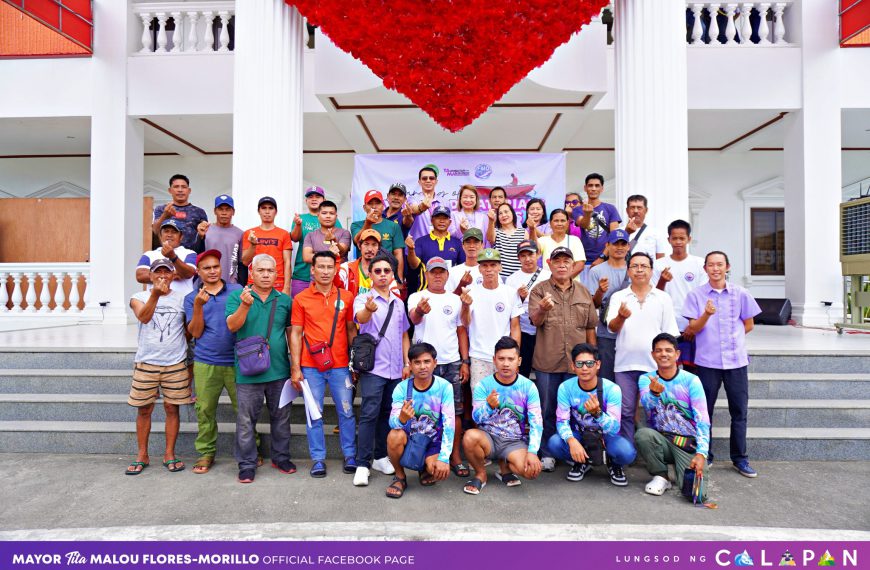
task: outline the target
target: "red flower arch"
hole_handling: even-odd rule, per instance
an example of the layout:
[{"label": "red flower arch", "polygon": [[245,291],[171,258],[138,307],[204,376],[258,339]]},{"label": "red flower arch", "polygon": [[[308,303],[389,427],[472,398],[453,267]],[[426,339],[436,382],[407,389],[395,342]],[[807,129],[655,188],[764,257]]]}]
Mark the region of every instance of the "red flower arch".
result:
[{"label": "red flower arch", "polygon": [[286,0],[322,30],[335,44],[361,61],[383,80],[384,86],[405,95],[444,128],[454,133],[470,124],[532,70],[546,62],[557,47],[567,41],[607,5],[607,0]]}]

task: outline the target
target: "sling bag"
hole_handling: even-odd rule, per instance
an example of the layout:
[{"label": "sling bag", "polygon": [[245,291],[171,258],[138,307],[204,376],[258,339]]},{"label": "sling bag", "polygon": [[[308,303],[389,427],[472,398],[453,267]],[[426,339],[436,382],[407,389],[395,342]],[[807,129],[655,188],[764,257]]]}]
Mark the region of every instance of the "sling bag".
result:
[{"label": "sling bag", "polygon": [[337,298],[335,305],[335,311],[330,336],[328,342],[322,341],[310,344],[303,331],[303,339],[308,351],[315,363],[315,367],[322,373],[333,368],[334,362],[333,356],[331,350],[331,346],[334,340],[341,303],[341,298],[340,291],[336,288]]},{"label": "sling bag", "polygon": [[374,368],[375,352],[377,346],[383,337],[392,316],[394,308],[395,300],[391,300],[388,312],[383,324],[379,331],[377,338],[368,333],[359,334],[352,340],[350,359],[353,370],[358,373],[369,372]]},{"label": "sling bag", "polygon": [[240,340],[235,343],[235,350],[240,373],[245,376],[255,376],[267,371],[271,365],[269,340],[274,320],[277,304],[277,298],[273,298],[272,303],[266,337],[258,336],[253,336]]}]

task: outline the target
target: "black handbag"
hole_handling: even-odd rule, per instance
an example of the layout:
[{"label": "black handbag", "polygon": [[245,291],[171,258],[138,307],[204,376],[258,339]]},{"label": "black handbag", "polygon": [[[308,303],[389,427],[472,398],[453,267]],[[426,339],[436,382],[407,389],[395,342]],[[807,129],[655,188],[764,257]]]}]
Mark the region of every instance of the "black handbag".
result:
[{"label": "black handbag", "polygon": [[[417,471],[421,473],[425,471],[426,467],[425,463],[426,453],[432,442],[431,437],[421,433],[416,433],[409,436],[408,440],[400,460],[400,465],[406,469]],[[407,380],[408,384],[406,399],[412,401],[413,395],[413,376]]]},{"label": "black handbag", "polygon": [[269,339],[273,325],[277,302],[277,298],[272,301],[266,336],[252,336],[237,341],[234,346],[240,372],[243,376],[255,376],[265,372],[270,368],[271,363]]},{"label": "black handbag", "polygon": [[385,320],[376,338],[372,335],[368,333],[358,334],[353,340],[351,346],[350,360],[352,369],[358,373],[369,372],[374,368],[375,354],[376,348],[385,333],[394,309],[395,300],[392,300]]},{"label": "black handbag", "polygon": [[[600,431],[594,430],[583,429],[578,425],[572,425],[572,431],[580,433],[580,442],[586,452],[588,458],[588,462],[592,465],[604,465],[606,462],[606,449],[603,436]],[[603,396],[603,381],[599,379],[596,389],[596,395],[600,405],[602,414],[606,412],[606,402]]]}]

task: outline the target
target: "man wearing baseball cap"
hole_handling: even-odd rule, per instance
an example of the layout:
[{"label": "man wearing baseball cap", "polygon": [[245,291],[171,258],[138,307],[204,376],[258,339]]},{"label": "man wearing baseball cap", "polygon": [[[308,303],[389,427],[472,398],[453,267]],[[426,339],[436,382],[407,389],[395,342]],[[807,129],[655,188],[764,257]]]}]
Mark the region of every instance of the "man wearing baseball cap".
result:
[{"label": "man wearing baseball cap", "polygon": [[[394,270],[397,280],[404,274],[404,238],[398,223],[383,218],[383,213],[385,208],[384,199],[380,191],[373,189],[366,192],[363,199],[366,215],[365,219],[353,222],[351,226],[351,233],[355,246],[359,248],[361,232],[364,230],[373,229],[381,235],[381,250],[392,256],[395,261]],[[359,256],[359,249],[356,252]]]},{"label": "man wearing baseball cap", "polygon": [[227,300],[231,292],[241,289],[242,285],[225,282],[222,278],[222,253],[214,248],[198,255],[196,261],[197,273],[201,283],[199,290],[188,293],[184,299],[184,311],[188,322],[187,330],[196,341],[193,356],[193,373],[197,398],[195,406],[198,424],[198,432],[195,447],[199,457],[193,468],[194,473],[203,474],[209,471],[215,459],[218,430],[216,417],[219,399],[225,388],[235,411],[237,407],[234,362],[234,346],[235,336],[227,327],[225,313]]},{"label": "man wearing baseball cap", "polygon": [[484,378],[495,373],[493,339],[505,336],[510,336],[519,343],[521,338],[519,318],[523,311],[522,304],[515,288],[502,283],[499,274],[501,270],[501,257],[496,249],[486,248],[477,255],[483,280],[481,284],[463,288],[460,297],[462,304],[461,314],[462,322],[468,330],[470,347],[471,371],[470,385],[472,393],[477,384]]},{"label": "man wearing baseball cap", "polygon": [[[275,199],[265,195],[258,202],[258,213],[261,219],[261,224],[257,227],[245,231],[243,235],[243,242],[245,246],[242,256],[242,263],[247,266],[251,263],[255,256],[261,254],[269,254],[275,261],[277,274],[273,287],[278,291],[289,295],[291,287],[289,276],[291,258],[292,242],[289,232],[275,225],[275,220],[277,213],[277,203]],[[249,272],[248,285],[253,284],[253,276]]]},{"label": "man wearing baseball cap", "polygon": [[148,264],[148,273],[151,284],[150,290],[137,292],[131,297],[130,306],[138,321],[137,346],[131,389],[128,400],[129,405],[137,408],[136,428],[138,447],[137,457],[126,470],[126,474],[136,476],[151,464],[148,452],[148,436],[151,430],[151,417],[158,395],[162,394],[165,413],[165,448],[162,465],[172,473],[184,470],[185,465],[175,455],[175,445],[180,426],[179,406],[191,402],[190,380],[186,363],[187,353],[187,342],[185,332],[184,295],[175,289],[176,269],[170,259],[158,258]]},{"label": "man wearing baseball cap", "polygon": [[[461,304],[459,296],[445,289],[448,276],[449,263],[445,259],[436,256],[429,259],[426,266],[427,282],[426,290],[411,294],[408,300],[408,312],[410,320],[415,326],[413,340],[415,344],[423,342],[431,344],[436,350],[436,365],[434,375],[445,379],[452,385],[455,416],[455,437],[461,441],[463,406],[462,384],[468,382],[470,375],[470,362],[468,354],[468,338],[467,331],[460,318]],[[469,473],[468,467],[461,461],[460,446],[454,445],[450,458],[451,470],[459,477],[468,477]]]},{"label": "man wearing baseball cap", "polygon": [[[372,259],[380,252],[381,234],[373,228],[360,232],[360,255],[356,260],[343,263],[340,267],[335,284],[347,290],[355,297],[369,292],[372,288],[372,278],[369,270]],[[394,280],[389,289],[398,291],[398,285]]]},{"label": "man wearing baseball cap", "polygon": [[[586,287],[573,278],[575,259],[571,249],[563,246],[553,249],[547,262],[551,276],[530,292],[528,310],[530,322],[537,327],[537,338],[533,361],[535,380],[540,396],[544,421],[543,441],[547,441],[555,433],[557,396],[559,387],[564,381],[576,375],[573,366],[572,350],[575,345],[583,343],[596,344],[595,329],[599,320],[592,297]],[[555,460],[546,445],[541,447],[543,469],[549,472],[555,469]]]},{"label": "man wearing baseball cap", "polygon": [[477,260],[477,257],[484,243],[483,237],[483,233],[479,228],[473,227],[464,231],[462,235],[462,246],[465,257],[465,262],[454,266],[450,268],[447,289],[459,295],[463,287],[467,287],[473,284],[478,285],[482,283],[482,278]]},{"label": "man wearing baseball cap", "polygon": [[[320,229],[321,225],[318,216],[321,203],[325,200],[325,190],[319,186],[311,186],[305,190],[304,195],[308,212],[301,215],[295,214],[290,234],[291,240],[297,244],[292,276],[291,291],[294,296],[309,286],[311,279],[311,265],[305,262],[302,256],[302,245],[310,232]],[[341,220],[336,217],[335,228],[342,228]]]},{"label": "man wearing baseball cap", "polygon": [[153,284],[150,268],[153,262],[159,259],[169,259],[173,266],[173,289],[183,296],[193,289],[193,277],[195,273],[196,252],[181,246],[182,231],[175,219],[167,219],[161,223],[159,235],[161,247],[144,253],[140,258],[136,271],[136,282],[148,285],[145,290],[150,290]]},{"label": "man wearing baseball cap", "polygon": [[206,221],[201,222],[197,228],[198,235],[194,250],[200,253],[209,250],[215,250],[221,253],[222,258],[221,269],[221,277],[226,284],[245,282],[247,278],[247,269],[242,266],[245,271],[244,280],[240,279],[240,260],[243,247],[243,231],[231,223],[235,212],[233,198],[226,194],[215,196],[214,211],[216,221],[213,225]]},{"label": "man wearing baseball cap", "polygon": [[447,207],[439,205],[432,210],[432,229],[428,234],[420,237],[415,240],[409,235],[405,241],[408,253],[408,267],[418,272],[419,290],[423,290],[425,286],[425,273],[424,268],[430,259],[438,257],[445,261],[449,267],[465,262],[465,256],[461,242],[450,234],[449,229],[452,220],[450,211]]},{"label": "man wearing baseball cap", "polygon": [[547,278],[548,273],[542,273],[542,268],[538,267],[539,247],[535,241],[527,239],[520,242],[517,247],[518,255],[521,267],[506,279],[505,283],[509,286],[517,289],[517,293],[522,302],[523,312],[520,316],[521,342],[521,360],[519,370],[521,375],[530,378],[532,366],[532,360],[535,349],[536,339],[536,327],[529,321],[528,310],[529,294],[531,289]]},{"label": "man wearing baseball cap", "polygon": [[613,229],[607,236],[607,243],[608,259],[604,262],[590,267],[583,273],[586,287],[593,296],[593,301],[599,313],[599,320],[596,331],[597,344],[601,363],[598,377],[614,380],[615,349],[616,333],[611,332],[607,327],[603,317],[610,298],[613,293],[628,286],[627,266],[626,259],[630,246],[630,238],[628,233],[621,229]]},{"label": "man wearing baseball cap", "polygon": [[384,218],[394,221],[399,225],[405,238],[408,236],[409,231],[414,219],[410,212],[410,208],[406,207],[407,201],[407,191],[405,185],[400,182],[394,182],[389,188],[386,198],[387,206],[384,212]]}]

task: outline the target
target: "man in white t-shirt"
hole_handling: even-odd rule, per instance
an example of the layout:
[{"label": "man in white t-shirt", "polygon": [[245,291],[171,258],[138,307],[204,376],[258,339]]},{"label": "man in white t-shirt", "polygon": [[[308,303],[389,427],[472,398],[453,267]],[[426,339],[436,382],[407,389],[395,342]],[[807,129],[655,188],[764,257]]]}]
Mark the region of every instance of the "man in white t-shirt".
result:
[{"label": "man in white t-shirt", "polygon": [[688,222],[678,219],[668,225],[668,241],[672,249],[672,255],[658,259],[654,262],[652,283],[657,289],[665,291],[670,296],[673,303],[675,316],[680,335],[680,359],[685,369],[694,368],[694,349],[693,334],[687,330],[689,322],[683,315],[683,305],[690,291],[708,282],[708,277],[705,271],[703,258],[689,254],[688,247],[691,242],[691,227]]},{"label": "man in white t-shirt", "polygon": [[[445,289],[448,276],[448,262],[440,257],[431,257],[426,265],[427,279],[427,290],[411,294],[408,300],[408,312],[410,321],[415,325],[413,343],[427,342],[436,349],[436,364],[434,375],[444,379],[452,384],[455,415],[455,437],[461,438],[463,406],[462,385],[470,379],[469,342],[467,331],[460,318],[462,304],[459,296]],[[460,454],[460,446],[454,445],[450,458],[451,470],[459,477],[469,477],[469,472],[467,465],[463,463]]]},{"label": "man in white t-shirt", "polygon": [[642,195],[633,195],[628,197],[626,205],[626,223],[621,226],[630,236],[630,248],[629,253],[640,252],[646,253],[653,259],[659,259],[669,253],[670,249],[663,235],[655,228],[649,226],[644,222],[648,211],[648,206],[646,197]]},{"label": "man in white t-shirt", "polygon": [[522,302],[523,311],[520,317],[521,341],[521,349],[520,353],[521,359],[519,371],[522,376],[529,378],[531,373],[537,328],[530,322],[528,312],[529,296],[533,287],[548,278],[538,264],[538,244],[531,240],[524,240],[518,244],[518,258],[521,264],[521,268],[506,279],[505,284],[516,289],[518,295]]},{"label": "man in white t-shirt", "polygon": [[483,280],[480,285],[463,288],[460,297],[462,304],[461,314],[462,322],[468,330],[471,364],[471,373],[470,386],[473,393],[475,387],[482,379],[493,374],[496,370],[493,363],[494,349],[492,339],[508,336],[521,343],[521,333],[519,317],[524,310],[516,290],[500,281],[501,261],[499,251],[487,247],[477,255]]},{"label": "man in white t-shirt", "polygon": [[151,251],[144,252],[140,259],[136,269],[136,282],[148,285],[145,291],[150,291],[152,287],[152,281],[150,269],[153,262],[159,259],[169,259],[174,266],[174,280],[171,287],[181,295],[182,299],[193,290],[193,279],[196,273],[196,252],[181,246],[182,231],[174,219],[167,219],[161,223],[159,236],[161,247]]},{"label": "man in white t-shirt", "polygon": [[675,336],[679,333],[673,311],[673,303],[667,294],[653,287],[650,283],[653,261],[646,252],[635,252],[628,259],[628,275],[631,283],[629,287],[614,293],[610,297],[606,319],[610,331],[616,333],[615,380],[623,394],[620,434],[634,443],[635,419],[638,393],[638,380],[641,375],[655,369],[656,365],[651,355],[652,340],[660,333],[665,332]]},{"label": "man in white t-shirt", "polygon": [[462,238],[462,245],[466,260],[463,264],[452,266],[449,270],[449,275],[446,289],[458,295],[461,293],[461,289],[473,285],[478,285],[482,283],[482,279],[478,262],[477,257],[483,245],[483,232],[478,228],[471,227],[464,232]]}]

